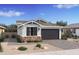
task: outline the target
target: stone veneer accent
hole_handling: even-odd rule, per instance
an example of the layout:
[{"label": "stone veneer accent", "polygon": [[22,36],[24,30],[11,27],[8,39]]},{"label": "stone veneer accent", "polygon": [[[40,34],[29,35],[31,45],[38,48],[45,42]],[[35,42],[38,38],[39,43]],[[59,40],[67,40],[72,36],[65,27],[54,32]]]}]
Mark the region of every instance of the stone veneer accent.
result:
[{"label": "stone veneer accent", "polygon": [[24,37],[20,38],[23,40],[21,40],[22,42],[33,41],[41,41],[42,40],[40,36],[26,36],[28,37]]}]

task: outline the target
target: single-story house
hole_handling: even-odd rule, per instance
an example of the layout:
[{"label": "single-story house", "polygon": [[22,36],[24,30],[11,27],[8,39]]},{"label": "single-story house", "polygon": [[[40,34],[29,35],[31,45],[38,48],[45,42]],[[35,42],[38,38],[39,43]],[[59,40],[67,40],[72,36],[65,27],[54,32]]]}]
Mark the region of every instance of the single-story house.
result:
[{"label": "single-story house", "polygon": [[54,39],[61,39],[61,30],[62,26],[58,26],[55,24],[53,24],[49,22],[43,20],[39,20],[33,21],[34,20],[30,21],[32,20],[28,21],[16,21],[17,27],[17,34],[21,36],[23,38],[27,38],[23,40],[27,40],[29,38],[33,39],[31,38],[35,39],[36,37],[37,39],[40,38],[44,40],[49,39],[53,40]]}]

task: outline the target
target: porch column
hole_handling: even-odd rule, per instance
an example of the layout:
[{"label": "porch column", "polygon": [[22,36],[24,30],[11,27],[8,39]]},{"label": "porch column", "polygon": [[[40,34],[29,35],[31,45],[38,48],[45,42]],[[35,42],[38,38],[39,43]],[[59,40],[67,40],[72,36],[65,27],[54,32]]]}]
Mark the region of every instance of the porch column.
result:
[{"label": "porch column", "polygon": [[25,37],[26,37],[26,28],[27,27],[23,26],[22,31],[22,36]]},{"label": "porch column", "polygon": [[37,32],[37,36],[40,36],[41,38],[41,28],[38,28]]},{"label": "porch column", "polygon": [[61,29],[59,29],[59,38],[61,41]]}]

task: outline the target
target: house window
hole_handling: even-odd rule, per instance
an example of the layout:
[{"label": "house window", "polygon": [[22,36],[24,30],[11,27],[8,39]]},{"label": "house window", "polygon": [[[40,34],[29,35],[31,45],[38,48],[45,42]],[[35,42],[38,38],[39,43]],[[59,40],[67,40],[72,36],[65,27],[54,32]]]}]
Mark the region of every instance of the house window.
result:
[{"label": "house window", "polygon": [[37,27],[27,27],[27,36],[36,36],[37,34]]},{"label": "house window", "polygon": [[61,32],[64,32],[64,29],[61,29]]}]

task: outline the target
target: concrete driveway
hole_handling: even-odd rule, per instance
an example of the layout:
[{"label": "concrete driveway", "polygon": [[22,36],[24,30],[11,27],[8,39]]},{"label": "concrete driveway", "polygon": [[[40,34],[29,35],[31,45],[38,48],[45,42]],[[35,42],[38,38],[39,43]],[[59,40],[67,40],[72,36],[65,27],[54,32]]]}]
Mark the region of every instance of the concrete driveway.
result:
[{"label": "concrete driveway", "polygon": [[37,53],[39,52],[30,54],[33,55],[79,55],[79,49],[70,49],[72,50],[67,50],[57,51],[53,51],[41,52]]},{"label": "concrete driveway", "polygon": [[44,43],[46,43],[50,44],[59,48],[61,48],[65,50],[70,49],[78,49],[79,47],[79,43],[70,42],[66,40],[43,40]]}]

